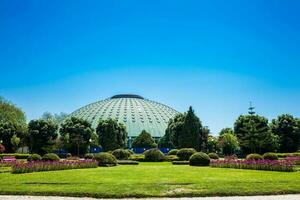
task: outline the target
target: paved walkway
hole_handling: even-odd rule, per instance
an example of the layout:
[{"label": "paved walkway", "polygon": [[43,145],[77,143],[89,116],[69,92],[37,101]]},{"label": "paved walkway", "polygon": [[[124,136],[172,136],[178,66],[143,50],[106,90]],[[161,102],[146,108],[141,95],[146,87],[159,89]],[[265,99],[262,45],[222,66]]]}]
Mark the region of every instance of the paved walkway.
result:
[{"label": "paved walkway", "polygon": [[[168,200],[300,200],[300,194],[296,194],[298,195],[284,195],[264,196],[255,196],[235,197],[202,197],[196,198],[198,197],[188,198],[159,198],[133,199],[135,198],[129,199],[121,199],[124,200],[161,200],[159,199]],[[59,197],[47,196],[49,197],[43,196],[16,196],[4,195],[0,195],[0,199],[3,200],[97,200],[93,198],[85,198],[65,197]],[[113,199],[108,199],[111,200]]]}]

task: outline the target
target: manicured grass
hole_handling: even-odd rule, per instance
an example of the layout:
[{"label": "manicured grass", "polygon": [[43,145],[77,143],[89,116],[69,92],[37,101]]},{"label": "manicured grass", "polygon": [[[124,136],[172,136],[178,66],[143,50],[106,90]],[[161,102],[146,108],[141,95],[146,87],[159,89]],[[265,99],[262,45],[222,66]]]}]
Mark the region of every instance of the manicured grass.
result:
[{"label": "manicured grass", "polygon": [[300,193],[300,172],[283,172],[261,171],[232,169],[201,167],[193,167],[185,165],[174,165],[165,162],[163,163],[141,163],[138,165],[123,165],[115,167],[107,167],[88,169],[69,170],[20,174],[0,173],[0,194],[19,194],[42,195],[84,196],[99,197],[151,197],[174,196],[214,196],[271,194]]}]

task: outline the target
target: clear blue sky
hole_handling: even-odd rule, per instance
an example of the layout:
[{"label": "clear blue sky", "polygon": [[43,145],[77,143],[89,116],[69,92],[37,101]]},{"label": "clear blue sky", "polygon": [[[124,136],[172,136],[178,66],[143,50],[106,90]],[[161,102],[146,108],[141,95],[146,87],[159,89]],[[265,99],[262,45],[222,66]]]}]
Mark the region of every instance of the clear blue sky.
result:
[{"label": "clear blue sky", "polygon": [[279,114],[288,113],[300,117],[300,1],[257,0],[241,1],[174,1],[63,1],[59,0],[43,1],[38,0],[34,1],[26,0],[22,1],[0,0],[0,95],[13,102],[25,111],[28,119],[38,118],[44,111],[69,113],[80,107],[92,102],[106,98],[119,93],[135,93],[156,101],[164,103],[180,111],[186,111],[191,104],[200,118],[215,134],[223,127],[232,126],[238,115],[246,113],[250,99],[255,104],[257,113],[272,119]]}]

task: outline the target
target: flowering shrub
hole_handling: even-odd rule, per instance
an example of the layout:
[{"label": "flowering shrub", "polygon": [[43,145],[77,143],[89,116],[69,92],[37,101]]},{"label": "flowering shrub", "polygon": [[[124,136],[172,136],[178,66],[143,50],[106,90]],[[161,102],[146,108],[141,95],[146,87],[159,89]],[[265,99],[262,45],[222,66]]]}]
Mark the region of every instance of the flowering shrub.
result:
[{"label": "flowering shrub", "polygon": [[13,165],[12,166],[12,173],[16,174],[19,173],[26,173],[44,171],[52,171],[61,170],[72,169],[91,168],[96,168],[98,164],[97,161],[91,160],[77,160],[75,161],[47,161],[25,162],[18,162]]},{"label": "flowering shrub", "polygon": [[289,157],[285,157],[284,160],[291,162],[296,165],[300,165],[300,156],[287,156]]},{"label": "flowering shrub", "polygon": [[212,167],[227,168],[247,169],[259,170],[276,171],[291,172],[295,171],[295,168],[294,163],[288,160],[236,160],[230,159],[232,160],[223,159],[225,160],[211,160],[210,166]]},{"label": "flowering shrub", "polygon": [[259,154],[254,154],[256,153],[252,154],[248,154],[246,157],[246,160],[263,160],[263,157]]},{"label": "flowering shrub", "polygon": [[5,146],[1,144],[0,145],[0,153],[3,153],[5,150]]}]

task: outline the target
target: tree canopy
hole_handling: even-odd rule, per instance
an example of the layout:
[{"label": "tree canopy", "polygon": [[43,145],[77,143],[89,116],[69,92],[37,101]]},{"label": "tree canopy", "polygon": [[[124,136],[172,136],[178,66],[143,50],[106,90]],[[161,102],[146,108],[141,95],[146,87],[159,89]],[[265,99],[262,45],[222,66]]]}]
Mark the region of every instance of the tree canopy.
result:
[{"label": "tree canopy", "polygon": [[151,134],[144,130],[134,139],[134,140],[132,144],[132,147],[137,148],[153,148],[157,147],[157,145],[151,135]]},{"label": "tree canopy", "polygon": [[106,119],[108,120],[100,120],[97,127],[96,131],[99,139],[99,142],[102,147],[104,151],[108,151],[126,147],[127,137],[127,133],[125,125],[119,123],[115,120],[111,119]]},{"label": "tree canopy", "polygon": [[222,149],[222,153],[225,155],[230,155],[235,154],[235,153],[239,148],[239,143],[237,137],[229,131],[230,132],[224,132],[218,139],[218,146]]},{"label": "tree canopy", "polygon": [[91,126],[91,124],[87,121],[79,118],[73,117],[69,118],[68,118],[61,124],[60,133],[63,138],[64,142],[65,140],[65,145],[70,153],[77,155],[82,155],[86,153],[87,151],[90,140],[94,131],[94,130]]},{"label": "tree canopy", "polygon": [[31,120],[28,125],[29,143],[30,150],[32,153],[43,154],[51,152],[53,150],[53,146],[58,135],[57,132],[58,126],[54,123],[52,121],[48,121],[40,119],[36,120]]},{"label": "tree canopy", "polygon": [[295,119],[292,115],[284,114],[279,116],[278,115],[277,119],[273,119],[271,125],[271,129],[273,133],[279,137],[280,151],[281,152],[294,152],[298,150],[300,146],[300,120],[296,118]]}]

